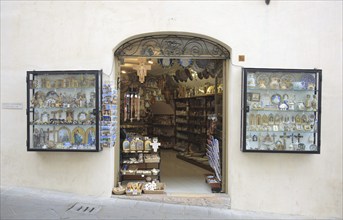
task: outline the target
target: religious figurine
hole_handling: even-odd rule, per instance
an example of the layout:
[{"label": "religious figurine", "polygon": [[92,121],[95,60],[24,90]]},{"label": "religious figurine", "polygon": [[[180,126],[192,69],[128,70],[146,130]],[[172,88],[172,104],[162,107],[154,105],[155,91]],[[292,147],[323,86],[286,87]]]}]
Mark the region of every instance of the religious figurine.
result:
[{"label": "religious figurine", "polygon": [[133,139],[130,143],[130,151],[136,151],[137,147],[136,149],[136,139]]},{"label": "religious figurine", "polygon": [[74,119],[73,114],[73,110],[71,109],[67,109],[66,112],[66,123],[71,124],[72,124]]},{"label": "religious figurine", "polygon": [[40,145],[40,137],[41,135],[39,129],[35,128],[33,135],[33,147],[39,147]]},{"label": "religious figurine", "polygon": [[46,80],[45,83],[45,88],[51,88],[51,85],[49,80]]},{"label": "religious figurine", "polygon": [[308,94],[306,97],[305,104],[305,106],[307,110],[311,109],[312,105],[311,106],[311,102],[310,98],[311,100],[311,95]]},{"label": "religious figurine", "polygon": [[280,79],[277,77],[273,77],[272,76],[271,81],[269,85],[271,89],[279,89],[279,85]]},{"label": "religious figurine", "polygon": [[283,150],[284,148],[284,146],[280,140],[278,140],[278,142],[277,140],[275,144],[276,146],[276,150]]},{"label": "religious figurine", "polygon": [[60,93],[56,100],[55,105],[55,107],[63,107],[63,100],[62,93]]},{"label": "religious figurine", "polygon": [[284,102],[279,104],[278,108],[281,110],[288,110],[289,108],[289,107],[286,101],[284,101]]},{"label": "religious figurine", "polygon": [[315,90],[315,83],[313,83],[309,82],[307,86],[307,89],[310,90]]},{"label": "religious figurine", "polygon": [[146,137],[145,139],[144,148],[145,151],[150,151],[151,149],[151,145],[150,147],[151,142],[150,138]]},{"label": "religious figurine", "polygon": [[295,96],[294,94],[292,98],[288,100],[288,104],[289,110],[295,110],[295,106],[294,99],[295,101]]},{"label": "religious figurine", "polygon": [[125,139],[123,142],[123,147],[122,145],[123,151],[129,151],[130,149],[130,143],[128,139]]},{"label": "religious figurine", "polygon": [[74,143],[77,145],[81,145],[83,141],[83,139],[81,135],[77,129],[74,134]]},{"label": "religious figurine", "polygon": [[311,103],[311,104],[313,111],[317,111],[318,109],[318,103],[317,96],[315,95],[313,95],[313,99]]},{"label": "religious figurine", "polygon": [[256,85],[256,80],[254,74],[248,74],[247,81],[247,85],[250,87],[255,87]]},{"label": "religious figurine", "polygon": [[144,142],[142,140],[138,139],[137,138],[136,145],[136,150],[139,151],[143,151],[144,149]]},{"label": "religious figurine", "polygon": [[259,83],[258,87],[259,85],[259,88],[265,89],[266,87],[266,81],[261,79],[261,81],[260,79],[258,83]]}]

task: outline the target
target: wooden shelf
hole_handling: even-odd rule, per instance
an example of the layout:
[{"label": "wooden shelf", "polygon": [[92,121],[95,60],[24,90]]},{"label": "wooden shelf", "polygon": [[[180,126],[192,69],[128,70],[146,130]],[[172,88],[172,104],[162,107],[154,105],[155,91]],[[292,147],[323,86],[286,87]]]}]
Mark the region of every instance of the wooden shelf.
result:
[{"label": "wooden shelf", "polygon": [[210,165],[205,164],[192,159],[192,158],[179,154],[177,154],[177,158],[185,161],[200,167],[207,170],[211,172],[213,172],[213,170],[210,166]]},{"label": "wooden shelf", "polygon": [[176,126],[173,124],[151,124],[152,126],[156,126],[167,127]]}]

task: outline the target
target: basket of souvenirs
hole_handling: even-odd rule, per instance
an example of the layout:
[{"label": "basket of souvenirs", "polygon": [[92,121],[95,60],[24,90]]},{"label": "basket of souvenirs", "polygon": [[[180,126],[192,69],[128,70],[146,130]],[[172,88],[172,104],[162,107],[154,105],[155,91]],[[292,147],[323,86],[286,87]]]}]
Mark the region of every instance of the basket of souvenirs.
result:
[{"label": "basket of souvenirs", "polygon": [[119,195],[123,195],[125,193],[126,189],[123,187],[122,186],[120,182],[118,183],[118,187],[114,187],[112,191],[114,193],[112,194]]},{"label": "basket of souvenirs", "polygon": [[162,183],[153,181],[151,182],[145,183],[143,189],[144,193],[147,194],[163,194],[165,191],[166,186],[165,183]]},{"label": "basket of souvenirs", "polygon": [[142,182],[129,182],[126,187],[126,195],[131,196],[135,196],[140,195],[142,194],[143,184]]}]

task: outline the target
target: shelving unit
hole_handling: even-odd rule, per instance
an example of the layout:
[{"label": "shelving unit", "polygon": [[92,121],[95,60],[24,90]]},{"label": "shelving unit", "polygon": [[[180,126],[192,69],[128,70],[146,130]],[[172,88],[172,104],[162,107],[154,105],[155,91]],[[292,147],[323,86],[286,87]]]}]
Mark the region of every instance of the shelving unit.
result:
[{"label": "shelving unit", "polygon": [[151,136],[154,137],[158,137],[159,142],[161,143],[161,147],[166,149],[170,149],[174,147],[175,143],[175,128],[174,130],[175,122],[174,115],[164,114],[154,114],[152,118],[151,128],[152,132]]},{"label": "shelving unit", "polygon": [[212,168],[209,165],[208,160],[206,156],[207,130],[207,116],[215,114],[215,94],[200,96],[193,97],[181,98],[175,99],[175,123],[176,143],[174,149],[180,151],[177,156],[178,158],[186,161],[208,170],[212,172]]},{"label": "shelving unit", "polygon": [[143,136],[148,136],[150,132],[151,128],[151,125],[144,122],[124,122],[126,123],[121,123],[120,127],[126,130],[127,133],[137,133],[142,135]]},{"label": "shelving unit", "polygon": [[[160,163],[161,159],[160,155],[160,151],[154,153],[151,149],[150,151],[121,151],[120,162],[121,167],[120,174],[120,181],[133,180],[145,180],[149,175],[152,179],[156,179],[160,180]],[[152,156],[159,159],[157,160],[148,160]],[[153,169],[159,169],[157,174],[153,172]]]},{"label": "shelving unit", "polygon": [[242,126],[241,151],[246,152],[303,153],[320,153],[320,132],[321,110],[321,70],[297,69],[271,69],[245,68],[242,73],[243,77],[242,102]]},{"label": "shelving unit", "polygon": [[99,144],[99,112],[101,108],[101,100],[100,96],[102,87],[102,70],[74,70],[70,71],[27,71],[27,151],[63,151],[70,152],[74,151],[89,152],[97,152],[103,148]]}]

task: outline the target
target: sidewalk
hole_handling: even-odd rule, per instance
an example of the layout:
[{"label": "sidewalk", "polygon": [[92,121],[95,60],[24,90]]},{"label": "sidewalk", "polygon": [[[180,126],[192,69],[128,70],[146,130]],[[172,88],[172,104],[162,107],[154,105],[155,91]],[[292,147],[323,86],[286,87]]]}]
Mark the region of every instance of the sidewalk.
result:
[{"label": "sidewalk", "polygon": [[37,189],[18,187],[1,187],[1,219],[304,219],[304,217],[298,216],[283,215],[242,211],[237,211],[229,209],[172,204],[117,198],[82,196],[70,193],[66,193]]}]

